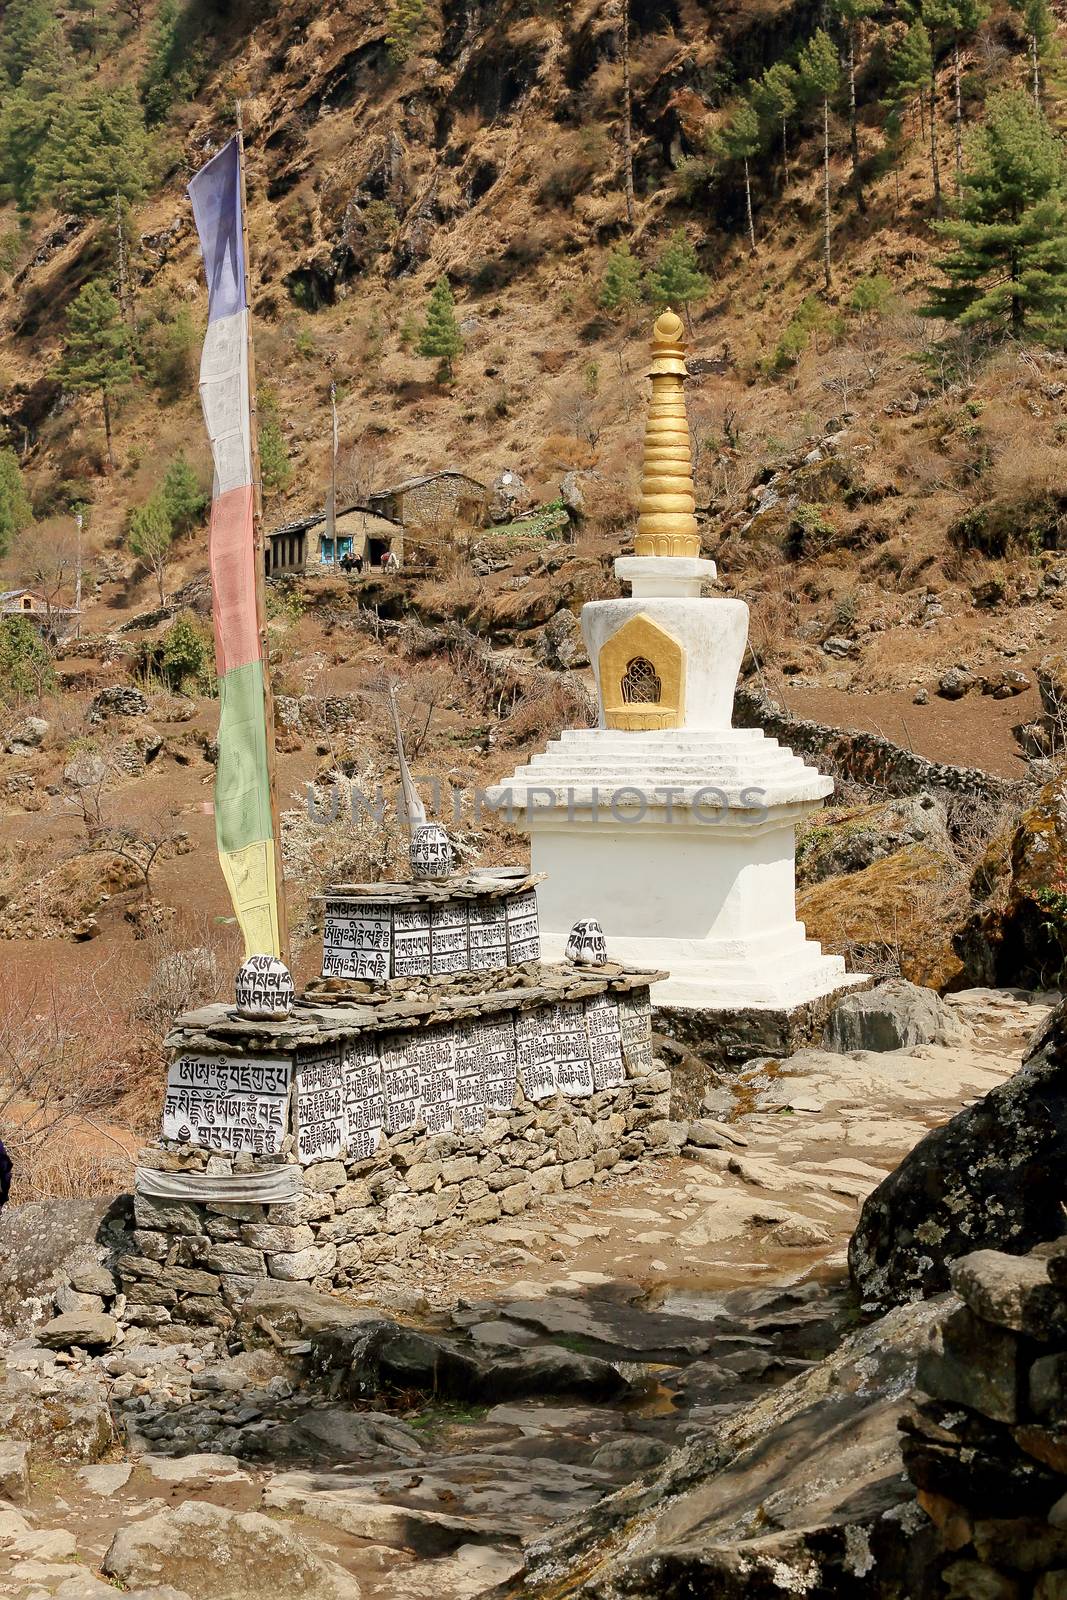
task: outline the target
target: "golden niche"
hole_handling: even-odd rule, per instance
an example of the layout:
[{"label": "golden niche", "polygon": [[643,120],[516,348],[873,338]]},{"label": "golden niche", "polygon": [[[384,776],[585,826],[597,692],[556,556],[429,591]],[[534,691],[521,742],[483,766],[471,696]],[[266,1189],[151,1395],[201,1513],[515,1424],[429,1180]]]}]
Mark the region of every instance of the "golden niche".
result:
[{"label": "golden niche", "polygon": [[601,693],[606,726],[613,729],[641,730],[682,726],[684,718],[685,651],[677,640],[645,614],[639,613],[608,639],[601,648],[598,660]]},{"label": "golden niche", "polygon": [[655,321],[651,345],[653,360],[649,370],[652,392],[645,433],[642,481],[635,549],[636,556],[700,557],[700,541],[695,515],[695,500],[689,430],[683,385],[686,374],[684,329],[681,319],[669,308]]}]

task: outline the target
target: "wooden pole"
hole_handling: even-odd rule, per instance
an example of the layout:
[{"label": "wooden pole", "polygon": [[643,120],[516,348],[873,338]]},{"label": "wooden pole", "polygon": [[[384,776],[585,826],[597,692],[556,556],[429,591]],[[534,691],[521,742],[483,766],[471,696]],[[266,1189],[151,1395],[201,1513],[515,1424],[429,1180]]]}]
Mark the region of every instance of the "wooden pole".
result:
[{"label": "wooden pole", "polygon": [[266,754],[272,827],[281,959],[289,966],[290,958],[280,819],[277,795],[276,755],[273,698],[270,680],[268,638],[265,597],[265,575],[261,472],[258,441],[258,419],[256,377],[252,325],[245,163],[242,108],[238,100],[236,110],[240,181],[241,219],[245,297],[247,308],[247,346],[251,466],[253,491],[253,554],[255,581],[256,624],[260,643],[263,674]]}]

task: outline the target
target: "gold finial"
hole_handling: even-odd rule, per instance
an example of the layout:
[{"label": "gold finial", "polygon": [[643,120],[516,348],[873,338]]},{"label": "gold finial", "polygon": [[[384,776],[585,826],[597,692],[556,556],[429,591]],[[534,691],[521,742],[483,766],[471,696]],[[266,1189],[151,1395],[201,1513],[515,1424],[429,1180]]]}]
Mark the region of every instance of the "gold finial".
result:
[{"label": "gold finial", "polygon": [[668,307],[654,323],[651,347],[653,360],[649,372],[652,382],[652,395],[645,432],[642,486],[635,550],[637,556],[699,557],[700,543],[694,511],[695,502],[689,432],[683,387],[686,372],[684,328],[681,319]]}]

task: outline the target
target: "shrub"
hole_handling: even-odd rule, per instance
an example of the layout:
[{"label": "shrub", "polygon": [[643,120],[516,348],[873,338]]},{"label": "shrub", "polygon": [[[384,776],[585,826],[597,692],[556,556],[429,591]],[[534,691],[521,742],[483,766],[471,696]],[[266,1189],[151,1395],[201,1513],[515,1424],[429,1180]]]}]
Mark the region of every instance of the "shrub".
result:
[{"label": "shrub", "polygon": [[850,302],[851,309],[862,315],[881,316],[889,310],[893,302],[894,294],[893,286],[885,274],[878,272],[859,279],[854,287]]},{"label": "shrub", "polygon": [[260,470],[263,491],[267,497],[283,492],[292,478],[292,467],[280,421],[276,393],[265,385],[259,390],[258,402]]},{"label": "shrub", "polygon": [[45,692],[54,686],[55,676],[50,653],[33,624],[25,617],[16,615],[0,618],[0,700],[10,705]]},{"label": "shrub", "polygon": [[1013,549],[1035,554],[1042,550],[1067,549],[1067,498],[1051,492],[1022,500],[1002,499],[975,506],[956,519],[948,529],[949,541],[960,550],[973,551],[992,560],[1002,558]]},{"label": "shrub", "polygon": [[167,297],[160,296],[150,302],[144,314],[138,318],[137,345],[141,364],[149,381],[166,401],[175,401],[189,394],[196,381],[201,339],[188,307],[172,304]]},{"label": "shrub", "polygon": [[157,680],[174,692],[195,692],[212,695],[216,692],[212,642],[208,634],[190,614],[185,613],[176,618],[159,640],[141,640],[137,665],[138,674],[147,682]]}]

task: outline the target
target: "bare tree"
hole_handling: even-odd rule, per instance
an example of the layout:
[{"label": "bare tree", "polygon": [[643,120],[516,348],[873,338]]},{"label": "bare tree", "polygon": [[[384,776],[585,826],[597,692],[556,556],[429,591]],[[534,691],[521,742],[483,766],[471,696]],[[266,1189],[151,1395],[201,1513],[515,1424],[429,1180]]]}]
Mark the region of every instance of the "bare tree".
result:
[{"label": "bare tree", "polygon": [[134,867],[140,876],[143,900],[152,900],[151,874],[158,860],[165,857],[186,842],[187,836],[183,830],[166,831],[162,828],[138,828],[125,823],[112,826],[100,825],[92,835],[87,853],[109,855],[124,860]]},{"label": "bare tree", "polygon": [[72,1192],[69,1149],[59,1161],[53,1152],[65,1130],[80,1123],[91,1123],[91,1114],[107,1106],[123,1088],[123,1063],[110,1064],[117,1055],[101,1038],[100,1009],[96,995],[81,1005],[69,994],[61,994],[53,981],[47,986],[37,986],[26,992],[6,990],[0,1001],[0,1135],[12,1158],[17,1196],[26,1200],[54,1191],[57,1171],[61,1179],[61,1192]]},{"label": "bare tree", "polygon": [[381,481],[384,429],[374,424],[366,424],[351,442],[340,449],[337,466],[337,489],[339,506],[345,507],[355,503],[365,503],[377,484]]},{"label": "bare tree", "polygon": [[621,0],[622,109],[623,180],[628,224],[632,227],[635,220],[635,208],[632,136],[632,92],[630,68],[630,0]]}]

